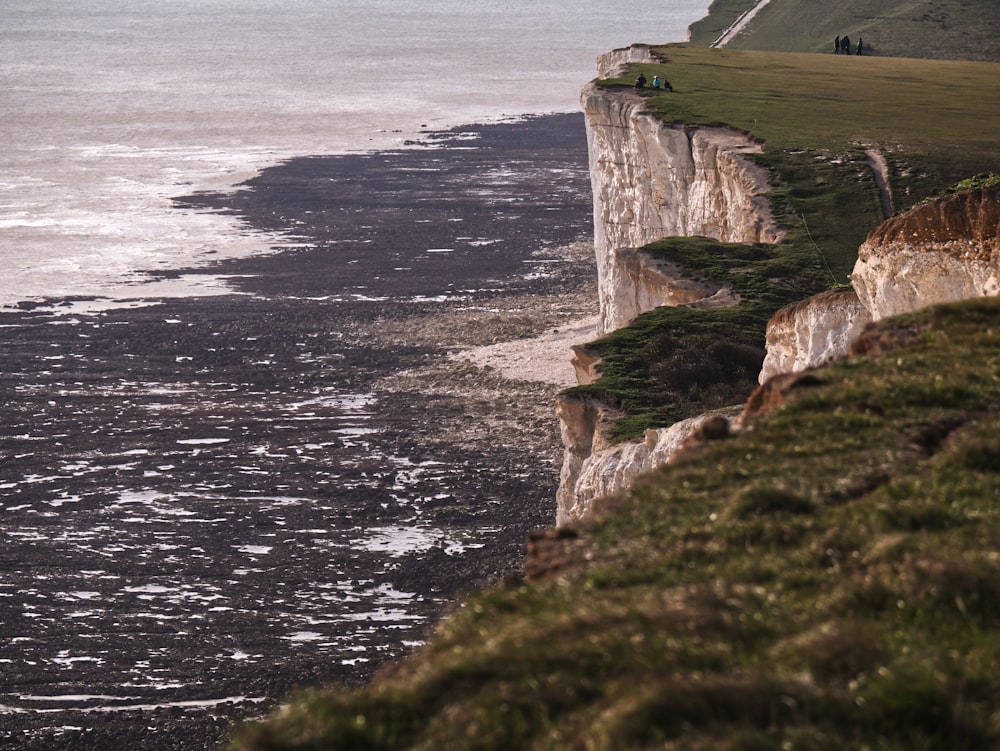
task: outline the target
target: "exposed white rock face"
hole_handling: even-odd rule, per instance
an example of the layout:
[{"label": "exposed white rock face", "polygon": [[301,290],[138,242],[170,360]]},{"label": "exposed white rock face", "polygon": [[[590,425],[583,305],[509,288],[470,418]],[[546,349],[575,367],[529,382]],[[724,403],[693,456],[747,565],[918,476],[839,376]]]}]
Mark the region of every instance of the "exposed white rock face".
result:
[{"label": "exposed white rock face", "polygon": [[952,302],[979,296],[992,296],[1000,294],[1000,277],[997,259],[979,258],[976,247],[956,248],[934,247],[934,244],[900,242],[889,245],[875,245],[867,241],[859,249],[858,260],[852,274],[852,281],[864,306],[869,309],[874,320],[912,311],[934,304]]},{"label": "exposed white rock face", "polygon": [[[747,155],[761,151],[760,145],[732,129],[669,127],[644,112],[643,98],[631,90],[608,91],[590,84],[581,94],[586,121],[593,193],[599,305],[598,335],[627,324],[638,315],[661,305],[719,306],[739,304],[732,291],[716,284],[685,279],[674,264],[641,251],[643,245],[671,236],[702,236],[725,242],[776,243],[784,236],[773,219],[765,194],[768,189],[765,173]],[[594,400],[560,400],[556,410],[561,422],[565,452],[557,501],[559,524],[586,516],[595,499],[630,486],[637,476],[669,462],[686,438],[701,426],[707,417],[691,418],[666,429],[647,431],[643,442],[611,446],[604,427],[616,414],[611,408]],[[599,74],[605,78],[624,75],[628,63],[656,61],[648,47],[636,46],[599,57]],[[584,348],[576,348],[574,363],[580,383],[592,382],[600,361]]]},{"label": "exposed white rock face", "polygon": [[874,320],[919,309],[934,304],[1000,294],[1000,186],[954,194],[917,207],[885,222],[870,233],[861,247],[852,276],[852,283],[861,301],[870,312]]},{"label": "exposed white rock face", "polygon": [[796,372],[822,364],[845,354],[850,343],[873,318],[853,290],[849,290],[824,292],[781,310],[768,322],[766,330],[766,353],[759,379],[760,384],[780,373]]},{"label": "exposed white rock face", "polygon": [[577,496],[580,478],[594,455],[613,448],[606,438],[606,432],[603,428],[621,414],[612,407],[596,400],[573,400],[559,397],[556,406],[556,414],[559,420],[564,448],[564,456],[557,493],[557,524],[561,525],[571,520],[582,518],[589,507],[590,498],[582,499]]},{"label": "exposed white rock face", "polygon": [[[642,98],[631,91],[605,91],[591,84],[583,90],[582,103],[586,118],[593,196],[601,333],[605,333],[628,323],[634,317],[637,292],[630,288],[630,275],[617,267],[620,249],[639,247],[669,236],[702,236],[729,242],[777,242],[783,236],[773,220],[766,197],[766,174],[745,155],[760,151],[760,145],[728,128],[685,128],[667,126],[644,112]],[[672,303],[668,300],[648,299],[643,304],[652,307]]]},{"label": "exposed white rock face", "polygon": [[[631,486],[640,475],[666,465],[676,456],[686,440],[709,420],[718,417],[719,413],[698,416],[681,421],[667,428],[645,431],[643,441],[611,445],[604,440],[598,426],[610,418],[614,412],[593,402],[559,400],[556,411],[560,418],[567,459],[564,463],[560,487],[557,496],[557,524],[561,525],[588,517],[596,500]],[[724,417],[732,422],[739,413],[738,409]]]},{"label": "exposed white rock face", "polygon": [[713,298],[717,304],[737,305],[738,299],[728,288],[704,282],[699,282],[686,278],[675,264],[632,248],[609,249],[609,261],[605,270],[604,287],[609,293],[609,301],[613,306],[612,323],[624,325],[642,313],[664,305],[673,306],[688,305]]},{"label": "exposed white rock face", "polygon": [[620,77],[626,73],[629,65],[635,63],[648,63],[657,61],[650,47],[645,45],[632,45],[626,48],[621,48],[598,56],[596,60],[596,66],[599,78],[606,79]]}]

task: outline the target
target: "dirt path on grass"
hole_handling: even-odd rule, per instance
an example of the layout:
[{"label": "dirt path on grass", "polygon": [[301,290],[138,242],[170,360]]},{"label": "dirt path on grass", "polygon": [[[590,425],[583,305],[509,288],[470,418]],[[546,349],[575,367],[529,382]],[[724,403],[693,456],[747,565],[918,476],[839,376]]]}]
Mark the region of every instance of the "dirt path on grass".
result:
[{"label": "dirt path on grass", "polygon": [[742,15],[714,42],[710,46],[714,48],[719,48],[724,47],[743,30],[747,23],[755,17],[757,13],[765,7],[771,0],[759,0],[759,2]]},{"label": "dirt path on grass", "polygon": [[894,207],[889,180],[888,165],[883,155],[877,149],[867,149],[866,154],[868,163],[874,172],[875,180],[880,192],[880,200],[883,213],[883,217],[887,219],[894,214]]}]

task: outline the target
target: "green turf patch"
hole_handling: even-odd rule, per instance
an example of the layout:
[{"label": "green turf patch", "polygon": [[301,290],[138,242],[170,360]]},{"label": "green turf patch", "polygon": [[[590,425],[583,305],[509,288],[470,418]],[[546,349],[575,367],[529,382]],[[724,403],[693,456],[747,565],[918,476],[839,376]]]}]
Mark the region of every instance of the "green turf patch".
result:
[{"label": "green turf patch", "polygon": [[[770,0],[728,45],[729,49],[743,49],[823,53],[834,57],[834,40],[845,35],[851,39],[851,55],[856,55],[858,38],[863,40],[863,56],[1000,61],[1000,6],[992,0],[839,0],[834,9],[823,3],[798,0]],[[711,45],[745,11],[756,3],[749,0],[714,0],[709,16],[691,26],[691,42],[703,46]]]}]

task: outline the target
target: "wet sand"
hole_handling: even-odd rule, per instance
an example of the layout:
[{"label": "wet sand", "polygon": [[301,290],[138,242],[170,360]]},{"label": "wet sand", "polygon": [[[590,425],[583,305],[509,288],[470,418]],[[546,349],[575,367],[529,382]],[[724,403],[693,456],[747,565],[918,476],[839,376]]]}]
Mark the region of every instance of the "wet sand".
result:
[{"label": "wet sand", "polygon": [[594,313],[589,186],[582,116],[562,115],[440,133],[426,145],[397,152],[297,159],[265,171],[237,192],[179,198],[178,210],[229,211],[250,227],[295,235],[298,248],[185,272],[229,277],[234,294],[174,300],[86,315],[29,308],[2,314],[0,556],[0,748],[41,749],[208,749],[223,739],[233,719],[267,710],[296,687],[367,680],[380,665],[412,650],[465,589],[517,574],[528,530],[552,522],[561,446],[551,404],[561,382],[531,357],[519,376],[486,359],[454,357],[465,349],[545,335]]}]

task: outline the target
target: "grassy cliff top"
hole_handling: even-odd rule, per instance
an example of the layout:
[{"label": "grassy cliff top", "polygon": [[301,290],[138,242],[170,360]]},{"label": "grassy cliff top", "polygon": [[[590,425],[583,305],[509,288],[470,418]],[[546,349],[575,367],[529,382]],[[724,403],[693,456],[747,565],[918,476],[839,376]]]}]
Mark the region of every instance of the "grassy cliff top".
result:
[{"label": "grassy cliff top", "polygon": [[[796,0],[770,0],[747,25],[743,32],[726,45],[731,49],[763,49],[777,51],[832,53],[835,38],[847,35],[856,44],[859,37],[864,40],[865,54],[894,57],[1000,61],[1000,5],[993,0],[839,0],[834,4]],[[707,17],[691,26],[691,39],[696,45],[707,46],[715,42],[740,15],[756,4],[757,0],[714,0]]]},{"label": "grassy cliff top", "polygon": [[673,93],[647,91],[649,109],[666,121],[688,125],[726,124],[761,139],[768,149],[807,149],[838,152],[861,146],[874,146],[921,162],[932,178],[953,180],[941,173],[975,173],[984,161],[996,164],[997,116],[1000,111],[1000,77],[997,63],[988,63],[706,49],[688,45],[669,45],[652,49],[667,62],[661,66],[637,66],[629,78],[610,82],[631,84],[639,71],[668,77],[674,88]]}]

